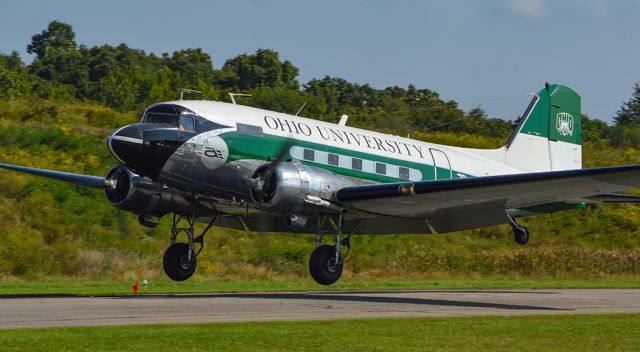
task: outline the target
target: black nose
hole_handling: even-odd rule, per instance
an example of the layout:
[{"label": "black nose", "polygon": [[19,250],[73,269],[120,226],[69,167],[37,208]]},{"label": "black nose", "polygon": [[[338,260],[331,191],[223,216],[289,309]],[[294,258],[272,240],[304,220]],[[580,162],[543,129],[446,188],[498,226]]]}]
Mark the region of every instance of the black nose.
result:
[{"label": "black nose", "polygon": [[116,130],[113,134],[108,137],[107,142],[110,151],[115,158],[119,160],[122,164],[129,165],[133,164],[139,158],[142,151],[143,143],[142,129],[140,127],[138,123],[134,125],[129,125]]}]

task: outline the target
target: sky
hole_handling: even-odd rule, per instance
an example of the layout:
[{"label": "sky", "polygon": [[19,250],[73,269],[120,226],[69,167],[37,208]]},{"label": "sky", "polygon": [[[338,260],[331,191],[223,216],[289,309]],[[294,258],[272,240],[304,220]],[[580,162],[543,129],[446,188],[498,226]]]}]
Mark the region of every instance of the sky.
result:
[{"label": "sky", "polygon": [[444,100],[456,100],[464,111],[480,105],[492,117],[512,119],[523,113],[532,93],[540,89],[546,81],[570,86],[582,96],[584,114],[610,122],[622,103],[630,98],[635,83],[640,81],[640,49],[637,24],[640,19],[640,0],[454,0],[446,1],[376,0],[308,1],[304,0],[166,1],[128,0],[91,1],[69,0],[49,1],[21,0],[4,3],[0,12],[0,52],[7,53],[17,49],[27,63],[33,59],[25,50],[33,35],[42,31],[51,20],[59,20],[73,25],[78,42],[89,46],[126,43],[131,47],[159,54],[198,46],[211,55],[217,70],[227,59],[262,48],[273,49],[300,69],[300,83],[329,75],[357,83],[367,83],[376,88],[413,85],[437,91]]}]

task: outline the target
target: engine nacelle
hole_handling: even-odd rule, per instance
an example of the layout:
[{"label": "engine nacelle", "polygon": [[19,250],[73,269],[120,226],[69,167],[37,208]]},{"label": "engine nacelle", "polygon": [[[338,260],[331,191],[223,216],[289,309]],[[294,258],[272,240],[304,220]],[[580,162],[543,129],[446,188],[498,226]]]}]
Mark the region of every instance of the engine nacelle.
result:
[{"label": "engine nacelle", "polygon": [[299,227],[304,226],[307,216],[329,211],[337,212],[341,210],[337,206],[329,201],[335,192],[341,188],[355,184],[348,179],[323,169],[304,165],[295,160],[288,163],[280,163],[275,166],[268,164],[260,167],[253,173],[253,179],[261,183],[259,187],[251,187],[251,198],[262,207],[283,214],[289,214],[287,220],[292,226]]},{"label": "engine nacelle", "polygon": [[143,178],[124,167],[119,165],[112,168],[108,173],[106,178],[113,181],[113,185],[105,190],[105,194],[108,201],[114,206],[120,209],[132,212],[143,217],[160,217],[171,212],[186,214],[207,215],[211,210],[201,206],[188,193],[169,188]]}]

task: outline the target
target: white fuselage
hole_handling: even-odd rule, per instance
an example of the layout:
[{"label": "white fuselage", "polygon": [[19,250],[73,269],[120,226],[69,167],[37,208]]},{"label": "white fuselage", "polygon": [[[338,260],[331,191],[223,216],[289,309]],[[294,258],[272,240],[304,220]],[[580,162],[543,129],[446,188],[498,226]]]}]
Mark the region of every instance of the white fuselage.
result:
[{"label": "white fuselage", "polygon": [[527,170],[507,165],[505,161],[506,155],[504,148],[494,149],[472,149],[435,144],[397,136],[286,114],[234,104],[208,101],[176,101],[168,103],[182,105],[203,117],[219,124],[236,127],[237,123],[262,127],[264,133],[314,143],[330,145],[376,156],[397,159],[425,165],[436,165],[440,167],[449,167],[453,173],[453,178],[469,176],[482,176],[521,173]]}]

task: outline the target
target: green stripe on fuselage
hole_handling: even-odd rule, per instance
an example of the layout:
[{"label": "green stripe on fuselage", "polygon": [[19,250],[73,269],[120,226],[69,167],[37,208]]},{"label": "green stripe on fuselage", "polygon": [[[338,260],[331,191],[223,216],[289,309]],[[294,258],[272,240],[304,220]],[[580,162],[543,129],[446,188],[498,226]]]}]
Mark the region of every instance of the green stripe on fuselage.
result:
[{"label": "green stripe on fuselage", "polygon": [[[330,146],[326,144],[322,144],[267,134],[260,136],[254,136],[236,132],[228,132],[219,135],[227,143],[229,150],[228,162],[247,159],[264,160],[266,161],[281,153],[282,149],[287,149],[284,157],[287,161],[292,158],[289,151],[291,147],[295,146],[367,160],[419,170],[422,174],[422,180],[435,180],[433,161],[430,154],[425,155],[425,164],[412,162]],[[351,169],[303,160],[299,160],[304,164],[325,169],[340,175],[382,183],[396,182],[408,180]],[[453,178],[472,177],[472,175],[466,174],[453,170]],[[438,175],[442,178],[449,175],[449,169],[438,168]]]}]

